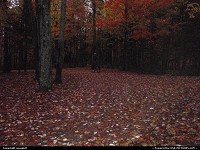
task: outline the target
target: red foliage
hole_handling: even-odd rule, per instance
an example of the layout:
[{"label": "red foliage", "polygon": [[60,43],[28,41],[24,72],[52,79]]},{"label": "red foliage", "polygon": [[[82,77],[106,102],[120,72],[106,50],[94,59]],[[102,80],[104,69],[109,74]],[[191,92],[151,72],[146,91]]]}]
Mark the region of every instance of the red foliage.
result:
[{"label": "red foliage", "polygon": [[[138,1],[134,0],[110,0],[105,2],[104,11],[104,17],[98,19],[97,22],[97,27],[102,29],[105,30],[114,31],[112,30],[124,31],[124,24],[134,24],[130,30],[129,34],[131,38],[139,39],[143,38],[146,39],[150,39],[153,37],[161,36],[169,34],[169,30],[167,28],[159,27],[158,27],[156,32],[154,33],[150,32],[148,27],[149,25],[149,21],[152,19],[156,19],[154,15],[157,11],[161,11],[164,10],[173,5],[173,1],[171,0],[163,0],[159,1],[147,0]],[[156,20],[156,24],[161,27],[161,24],[166,24],[164,25],[168,26],[171,24],[170,19],[167,19],[164,17]],[[127,14],[125,14],[125,9],[127,9]],[[128,19],[126,22],[126,18]]]},{"label": "red foliage", "polygon": [[119,29],[121,22],[121,20],[119,19],[108,18],[104,19],[98,19],[97,22],[97,28],[98,28],[111,31]]}]

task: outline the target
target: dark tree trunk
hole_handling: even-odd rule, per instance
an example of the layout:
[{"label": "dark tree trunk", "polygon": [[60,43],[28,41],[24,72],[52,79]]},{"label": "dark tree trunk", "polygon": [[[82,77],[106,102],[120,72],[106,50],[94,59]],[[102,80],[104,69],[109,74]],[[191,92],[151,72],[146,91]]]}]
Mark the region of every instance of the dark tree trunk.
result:
[{"label": "dark tree trunk", "polygon": [[123,70],[127,70],[128,68],[128,61],[127,52],[128,54],[127,47],[128,33],[128,5],[127,0],[125,0],[125,4],[123,5],[125,5],[124,14],[125,19],[124,32],[124,42],[123,55],[122,53],[123,57],[122,56],[123,61],[122,59],[123,65]]},{"label": "dark tree trunk", "polygon": [[51,31],[50,12],[50,0],[38,0],[39,4],[40,13],[39,14],[40,22],[39,20],[40,28],[40,48],[39,52],[40,66],[39,91],[45,92],[50,91],[52,90],[51,73]]},{"label": "dark tree trunk", "polygon": [[[35,78],[38,82],[39,84],[40,82],[40,69],[41,71],[40,66],[41,66],[40,63],[40,54],[39,56],[41,46],[40,45],[40,25],[41,15],[39,15],[40,13],[40,9],[39,4],[41,5],[39,1],[40,0],[36,0],[35,2],[36,8],[35,12],[37,13],[34,15],[30,15],[33,16],[32,20],[32,24],[33,34],[32,32],[34,47],[34,53],[35,61],[34,59],[35,63]],[[31,13],[33,14],[33,10]]]},{"label": "dark tree trunk", "polygon": [[27,54],[28,50],[26,49],[28,49],[27,44],[28,46],[28,33],[30,30],[29,25],[30,27],[31,7],[31,0],[24,0],[23,7],[22,22],[24,34],[23,32],[24,39],[23,42],[24,55],[22,56],[24,57],[23,66],[24,72],[28,71],[27,70]]},{"label": "dark tree trunk", "polygon": [[170,37],[165,37],[167,38],[163,40],[165,40],[164,44],[165,46],[162,56],[162,69],[161,67],[162,74],[166,74],[167,68],[167,62],[169,58],[169,47],[170,43],[169,45],[170,39]]},{"label": "dark tree trunk", "polygon": [[28,25],[26,24],[25,23],[24,32],[24,43],[23,47],[24,51],[24,63],[23,61],[24,65],[23,63],[24,72],[28,71],[27,70],[27,51],[28,45],[27,47],[28,43],[28,38],[27,33],[28,31],[26,26]]},{"label": "dark tree trunk", "polygon": [[57,50],[56,68],[56,76],[54,82],[57,84],[62,83],[62,69],[63,65],[64,51],[64,35],[65,29],[66,13],[66,0],[61,0],[61,15],[60,30],[60,39],[59,43],[60,43]]},{"label": "dark tree trunk", "polygon": [[6,73],[10,73],[11,71],[11,54],[9,48],[9,43],[10,45],[9,40],[9,29],[10,28],[6,27],[4,29],[4,61],[3,72]]},{"label": "dark tree trunk", "polygon": [[93,17],[92,15],[93,21],[93,39],[92,52],[92,56],[95,52],[96,54],[96,1],[94,0],[92,0],[92,5]]},{"label": "dark tree trunk", "polygon": [[22,41],[19,41],[18,44],[18,71],[19,73],[21,69],[22,55],[23,54],[22,47],[22,43],[19,43]]},{"label": "dark tree trunk", "polygon": [[[16,63],[17,65],[16,60],[17,60],[16,57],[17,59],[16,54],[17,54],[16,49],[16,40],[14,40],[13,43],[13,68],[16,69]],[[13,38],[16,39],[16,33],[14,31],[13,36]]]}]

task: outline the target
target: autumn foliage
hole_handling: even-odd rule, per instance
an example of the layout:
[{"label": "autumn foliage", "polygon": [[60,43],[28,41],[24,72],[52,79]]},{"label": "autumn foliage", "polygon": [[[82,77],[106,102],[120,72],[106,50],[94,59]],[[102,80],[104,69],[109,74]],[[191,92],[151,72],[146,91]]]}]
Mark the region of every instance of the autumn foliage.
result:
[{"label": "autumn foliage", "polygon": [[[169,32],[166,28],[167,25],[170,25],[170,21],[169,16],[163,15],[168,11],[169,13],[170,9],[170,6],[172,9],[173,4],[172,0],[160,0],[162,1],[146,0],[137,1],[135,0],[110,0],[105,2],[104,8],[102,11],[102,16],[104,17],[101,17],[97,20],[98,24],[98,28],[105,30],[119,30],[123,32],[124,28],[123,24],[127,23],[129,25],[128,29],[130,33],[129,36],[131,38],[137,39],[154,37],[166,34],[170,33]],[[152,26],[150,25],[151,19],[155,21],[156,26],[158,26],[157,30],[153,33],[150,30],[149,26]],[[127,9],[127,14],[125,14],[125,9]],[[158,13],[162,13],[162,17],[160,14],[160,17]],[[126,17],[128,18],[127,22],[125,18]],[[162,27],[165,26],[165,28]]]},{"label": "autumn foliage", "polygon": [[[199,118],[200,80],[200,0],[0,0],[0,72],[0,110],[0,146],[184,146],[184,148],[194,148],[200,144],[199,134],[200,128]],[[98,66],[98,71],[91,70]]]}]

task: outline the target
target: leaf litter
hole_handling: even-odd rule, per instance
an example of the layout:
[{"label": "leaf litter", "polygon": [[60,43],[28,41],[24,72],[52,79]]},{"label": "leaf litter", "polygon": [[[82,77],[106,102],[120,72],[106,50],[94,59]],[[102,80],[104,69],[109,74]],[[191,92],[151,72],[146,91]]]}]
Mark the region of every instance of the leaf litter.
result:
[{"label": "leaf litter", "polygon": [[109,70],[104,70],[100,73],[91,73],[91,71],[86,69],[65,69],[63,72],[63,84],[57,85],[53,85],[53,91],[48,93],[36,93],[37,84],[34,80],[34,72],[30,71],[25,74],[21,73],[0,74],[1,83],[0,84],[0,132],[1,136],[0,141],[0,146],[31,146],[35,145],[52,146],[147,146],[173,146],[188,145],[196,146],[200,145],[200,114],[199,110],[200,106],[200,77],[182,77],[165,75],[161,76],[147,75]]}]

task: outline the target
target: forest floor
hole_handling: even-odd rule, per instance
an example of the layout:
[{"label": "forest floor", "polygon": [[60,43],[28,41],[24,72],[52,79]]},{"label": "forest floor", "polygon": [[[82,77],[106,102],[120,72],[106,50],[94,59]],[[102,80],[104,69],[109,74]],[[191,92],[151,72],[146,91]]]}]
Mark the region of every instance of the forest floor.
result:
[{"label": "forest floor", "polygon": [[48,93],[35,92],[37,85],[34,79],[34,72],[20,73],[15,72],[8,74],[0,74],[0,146],[74,146],[176,146],[180,145],[189,146],[196,146],[200,145],[200,77],[183,77],[164,75],[148,75],[110,70],[102,70],[101,73],[91,73],[90,69],[65,69],[63,75],[63,84],[57,85],[53,85],[53,91]]}]

